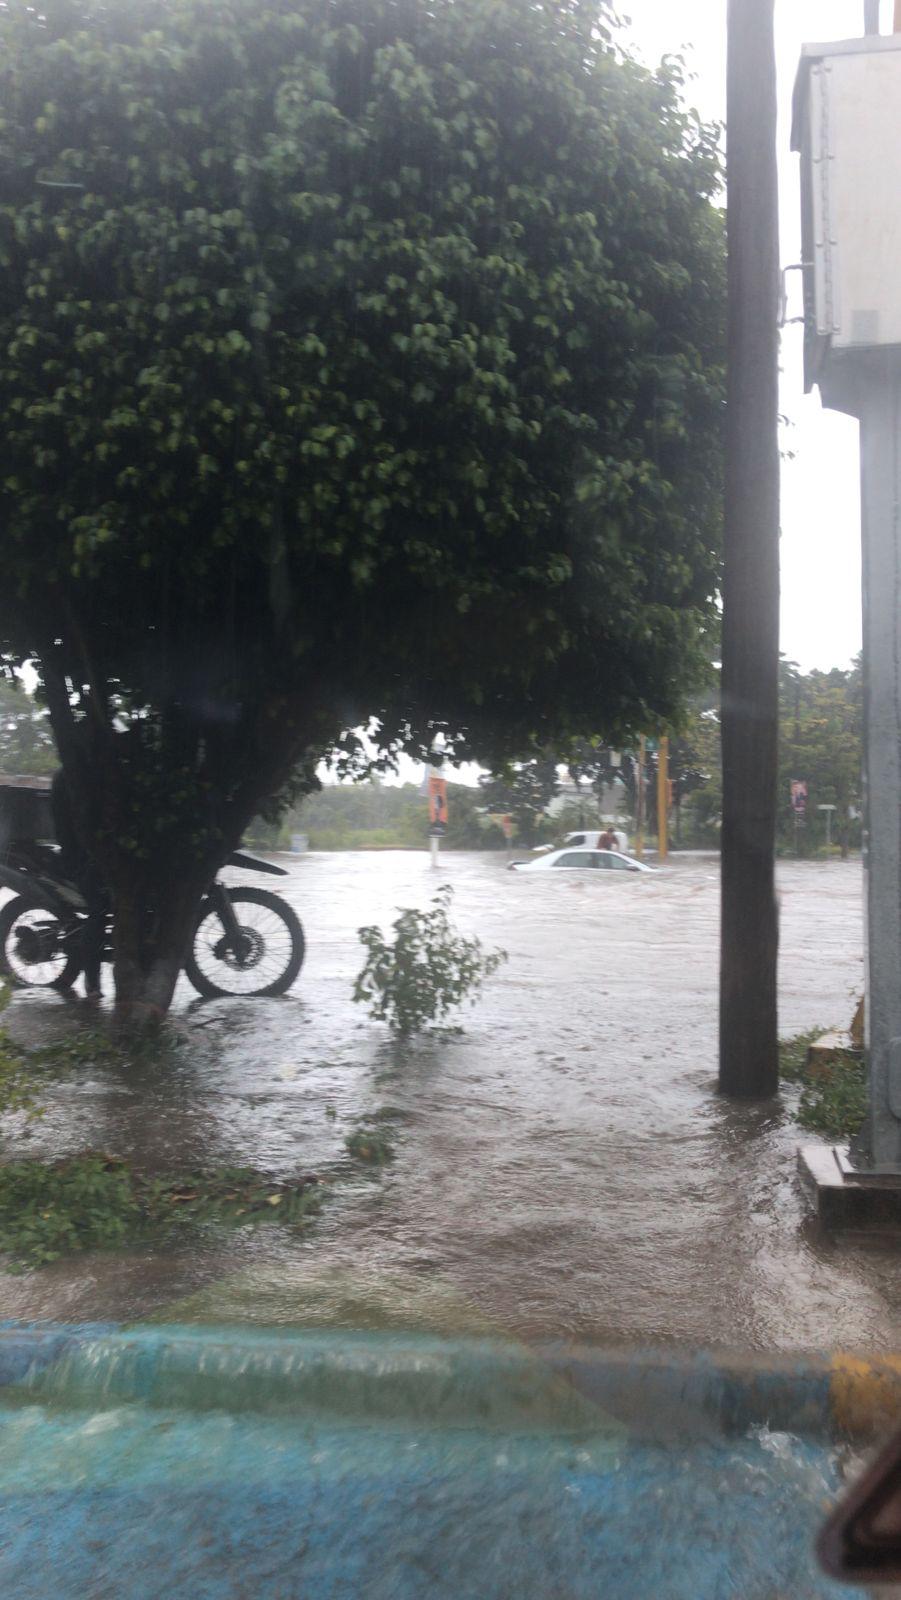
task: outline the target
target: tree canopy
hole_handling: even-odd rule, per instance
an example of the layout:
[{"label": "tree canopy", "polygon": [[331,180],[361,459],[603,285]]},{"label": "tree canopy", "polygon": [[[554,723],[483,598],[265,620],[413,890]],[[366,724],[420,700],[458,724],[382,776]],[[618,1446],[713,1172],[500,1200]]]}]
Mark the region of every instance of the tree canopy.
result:
[{"label": "tree canopy", "polygon": [[[802,671],[797,664],[783,658],[779,666],[778,846],[782,852],[808,854],[824,845],[828,828],[819,806],[834,806],[829,835],[844,853],[859,841],[862,800],[862,680],[859,660],[849,668]],[[675,802],[690,798],[689,830],[695,843],[718,844],[722,813],[720,723],[713,696],[700,701],[671,748]],[[807,810],[803,825],[798,828],[791,803],[791,780],[801,780],[808,784]],[[648,798],[653,801],[655,784],[649,783]]]},{"label": "tree canopy", "polygon": [[64,764],[81,790],[85,830],[90,783],[104,785],[92,842],[107,877],[135,893],[142,817],[154,810],[158,850],[193,855],[207,872],[267,796],[359,725],[370,723],[378,751],[402,747],[424,758],[440,728],[449,754],[505,762],[582,733],[622,739],[650,719],[673,716],[700,663],[716,585],[719,530],[723,257],[716,136],[681,108],[678,69],[650,73],[621,56],[586,0],[173,0],[55,0],[42,11],[11,0],[0,16],[0,646],[8,662],[37,661]]},{"label": "tree canopy", "polygon": [[485,774],[480,780],[483,803],[491,813],[509,815],[515,823],[517,838],[523,845],[535,844],[542,823],[547,817],[550,804],[560,793],[557,757],[551,752],[511,766],[496,774]]}]

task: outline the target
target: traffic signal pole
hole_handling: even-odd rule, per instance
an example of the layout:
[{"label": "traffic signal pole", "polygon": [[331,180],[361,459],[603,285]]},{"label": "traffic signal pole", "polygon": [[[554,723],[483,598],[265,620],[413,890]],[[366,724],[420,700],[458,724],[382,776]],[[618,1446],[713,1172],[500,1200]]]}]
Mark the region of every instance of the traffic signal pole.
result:
[{"label": "traffic signal pole", "polygon": [[636,856],[639,860],[643,859],[644,846],[645,802],[644,786],[645,778],[645,754],[646,748],[645,737],[642,733],[639,737],[639,747],[637,765],[636,800],[636,843],[635,850]]}]

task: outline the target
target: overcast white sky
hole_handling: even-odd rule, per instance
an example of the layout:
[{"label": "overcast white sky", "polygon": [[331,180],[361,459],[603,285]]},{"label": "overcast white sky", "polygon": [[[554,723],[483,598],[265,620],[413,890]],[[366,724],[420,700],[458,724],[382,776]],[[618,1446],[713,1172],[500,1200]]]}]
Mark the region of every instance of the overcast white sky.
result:
[{"label": "overcast white sky", "polygon": [[[822,409],[817,392],[803,395],[801,327],[784,329],[782,348],[782,410],[792,423],[783,440],[796,459],[782,463],[782,650],[804,668],[846,666],[860,648],[860,535],[857,424],[852,418]],[[725,121],[725,70],[726,0],[626,0],[620,7],[630,17],[627,32],[649,66],[666,53],[684,53],[691,73],[690,98],[703,115]],[[863,33],[864,0],[776,0],[776,42],[780,113],[779,138],[781,257],[783,266],[800,260],[800,215],[797,156],[790,154],[790,96],[802,43],[854,37]],[[891,31],[892,0],[881,0],[882,31]],[[792,288],[798,295],[797,274]]]}]

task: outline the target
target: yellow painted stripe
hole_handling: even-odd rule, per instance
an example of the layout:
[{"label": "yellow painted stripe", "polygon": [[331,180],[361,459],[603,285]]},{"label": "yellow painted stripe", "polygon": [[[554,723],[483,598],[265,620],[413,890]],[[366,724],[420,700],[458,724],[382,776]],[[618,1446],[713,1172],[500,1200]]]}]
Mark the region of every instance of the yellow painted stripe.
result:
[{"label": "yellow painted stripe", "polygon": [[830,1401],[833,1422],[841,1431],[856,1435],[880,1434],[901,1423],[901,1354],[864,1358],[838,1352],[832,1357],[830,1379]]}]

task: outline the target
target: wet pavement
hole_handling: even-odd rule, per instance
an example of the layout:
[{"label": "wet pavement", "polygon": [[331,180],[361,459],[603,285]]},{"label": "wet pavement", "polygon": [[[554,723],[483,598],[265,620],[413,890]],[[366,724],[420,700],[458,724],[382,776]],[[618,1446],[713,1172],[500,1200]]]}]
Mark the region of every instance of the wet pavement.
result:
[{"label": "wet pavement", "polygon": [[[68,1320],[147,1318],[501,1333],[528,1340],[562,1337],[597,1344],[680,1344],[767,1351],[824,1348],[886,1349],[896,1344],[901,1295],[897,1252],[888,1246],[829,1242],[808,1221],[793,1170],[798,1131],[785,1104],[741,1108],[715,1097],[718,865],[710,856],[680,858],[658,876],[572,878],[507,873],[500,857],[448,853],[436,874],[423,853],[310,855],[293,861],[284,891],[302,916],[308,939],[307,961],[293,993],[282,1000],[200,1002],[180,990],[166,1059],[123,1068],[76,1067],[48,1094],[48,1115],[25,1141],[12,1125],[4,1153],[60,1153],[90,1146],[116,1152],[152,1169],[198,1163],[251,1163],[281,1175],[346,1167],[344,1139],[360,1117],[393,1107],[397,1160],[380,1174],[349,1172],[321,1217],[302,1237],[264,1228],[185,1248],[83,1257],[2,1282],[2,1316]],[[511,957],[462,1020],[465,1032],[425,1037],[400,1053],[349,996],[363,957],[355,929],[427,899],[445,878],[454,885],[454,921]],[[783,863],[781,871],[781,1032],[847,1024],[862,983],[860,865]],[[82,1024],[87,1007],[57,996],[17,996],[9,1023],[20,1038],[50,1037]]]}]

